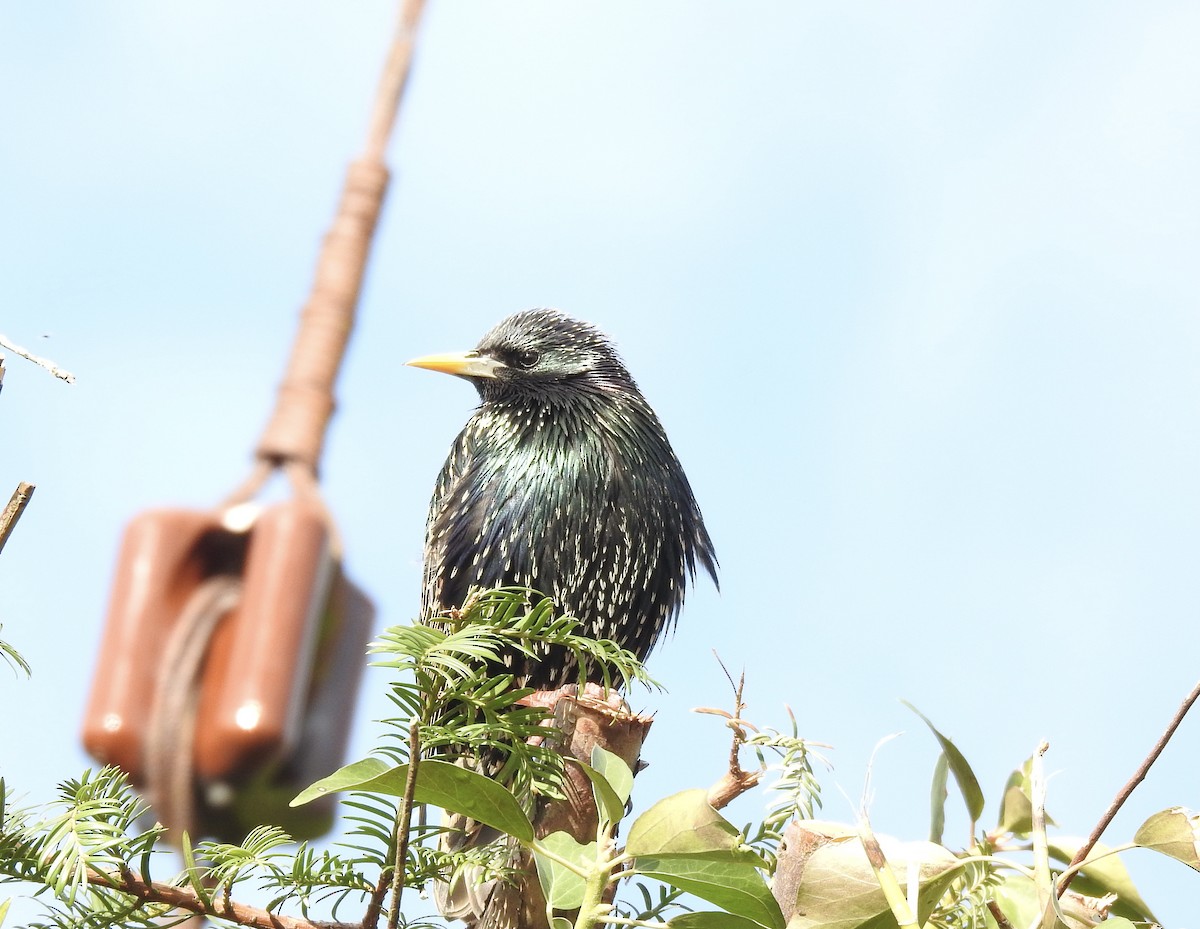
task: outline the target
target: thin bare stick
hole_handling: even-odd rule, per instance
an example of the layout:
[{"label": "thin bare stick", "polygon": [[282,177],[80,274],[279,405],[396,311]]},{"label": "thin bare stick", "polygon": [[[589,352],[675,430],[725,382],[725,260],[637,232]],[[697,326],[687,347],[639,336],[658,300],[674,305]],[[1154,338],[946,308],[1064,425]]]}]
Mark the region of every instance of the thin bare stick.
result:
[{"label": "thin bare stick", "polygon": [[48,359],[40,357],[28,350],[12,342],[2,334],[0,334],[0,348],[4,348],[25,359],[43,368],[56,377],[68,383],[74,383],[76,379],[73,374],[61,368],[56,364]]},{"label": "thin bare stick", "polygon": [[[1107,827],[1135,789],[1146,777],[1150,768],[1165,748],[1188,712],[1200,697],[1200,683],[1198,683],[1182,703],[1164,732],[1130,779],[1118,793],[1086,841],[1077,852],[1069,866],[1074,867],[1085,860],[1099,840]],[[1076,871],[1065,875],[1057,891],[1059,898],[1065,892],[1074,878],[1080,872]]]},{"label": "thin bare stick", "polygon": [[4,509],[0,514],[0,551],[2,551],[8,539],[14,530],[35,489],[35,485],[25,482],[20,482]]},{"label": "thin bare stick", "polygon": [[745,677],[744,672],[736,683],[717,654],[718,663],[734,691],[734,713],[712,708],[697,708],[692,711],[725,717],[728,727],[733,731],[727,770],[717,782],[708,791],[708,803],[716,809],[722,809],[739,796],[757,785],[765,773],[765,768],[755,771],[745,771],[740,764],[740,749],[747,739],[746,728],[755,728],[741,717],[745,707],[744,698]]}]

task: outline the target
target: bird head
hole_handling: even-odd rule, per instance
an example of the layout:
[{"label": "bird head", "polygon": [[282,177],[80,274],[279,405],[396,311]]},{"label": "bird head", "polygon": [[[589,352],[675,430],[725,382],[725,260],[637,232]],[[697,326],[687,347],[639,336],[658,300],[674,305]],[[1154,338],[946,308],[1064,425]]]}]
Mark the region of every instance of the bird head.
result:
[{"label": "bird head", "polygon": [[633,381],[609,340],[594,326],[552,309],[531,309],[514,314],[497,325],[469,352],[423,356],[406,363],[411,366],[449,373],[471,380],[484,400],[515,394],[546,392],[565,389],[612,386],[633,387]]}]

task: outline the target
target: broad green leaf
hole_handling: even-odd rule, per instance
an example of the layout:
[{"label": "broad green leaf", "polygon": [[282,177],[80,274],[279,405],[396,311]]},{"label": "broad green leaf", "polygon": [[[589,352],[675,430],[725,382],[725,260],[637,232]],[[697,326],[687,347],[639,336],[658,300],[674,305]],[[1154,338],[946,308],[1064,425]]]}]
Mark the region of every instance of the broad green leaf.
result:
[{"label": "broad green leaf", "polygon": [[564,917],[558,916],[553,918],[552,929],[572,929],[572,922]]},{"label": "broad green leaf", "polygon": [[[620,757],[599,746],[594,746],[591,755],[591,766],[601,774],[621,803],[621,814],[623,815],[625,805],[628,801],[632,791],[634,775],[628,764]],[[619,821],[619,816],[615,821]]]},{"label": "broad green leaf", "polygon": [[538,851],[544,849],[584,869],[590,869],[595,866],[596,852],[596,842],[582,845],[566,832],[559,831],[551,834],[537,841],[534,847],[534,853],[539,881],[548,904],[555,909],[569,910],[576,909],[582,904],[585,888],[585,878]]},{"label": "broad green leaf", "polygon": [[949,770],[948,762],[945,753],[939,754],[932,780],[930,793],[931,809],[930,841],[940,845],[944,834],[945,822],[945,802],[948,796],[947,785]]},{"label": "broad green leaf", "polygon": [[668,929],[763,929],[763,924],[754,920],[724,912],[703,911],[686,913],[676,916],[668,921],[667,925]]},{"label": "broad green leaf", "polygon": [[969,815],[973,823],[979,821],[985,805],[983,793],[973,772],[965,758],[951,740],[939,732],[932,722],[906,700],[901,702],[922,719],[938,741],[946,757],[950,770],[953,774],[966,803]]},{"label": "broad green leaf", "polygon": [[[1036,887],[1032,879],[1022,874],[1000,871],[998,875],[998,881],[993,892],[997,904],[1012,926],[1017,927],[1025,927],[1035,925],[1042,915],[1038,905],[1038,895]],[[995,922],[989,919],[988,926],[995,927]]]},{"label": "broad green leaf", "polygon": [[709,804],[705,789],[690,789],[661,800],[636,819],[630,829],[625,851],[632,856],[676,857],[687,856],[752,866],[764,866],[762,859],[752,850],[742,845],[742,838],[738,830]]},{"label": "broad green leaf", "polygon": [[[1126,867],[1117,855],[1102,856],[1111,850],[1102,844],[1097,844],[1091,852],[1084,869],[1071,884],[1071,889],[1090,896],[1102,897],[1109,893],[1118,894],[1118,900],[1111,909],[1116,915],[1129,917],[1140,921],[1157,922],[1146,903],[1140,896]],[[1069,864],[1084,842],[1080,838],[1056,837],[1048,840],[1048,851],[1055,860]]]},{"label": "broad green leaf", "polygon": [[624,803],[600,771],[592,766],[574,758],[565,759],[580,768],[588,777],[592,786],[594,800],[602,821],[606,820],[611,823],[618,823],[623,818],[625,809]]},{"label": "broad green leaf", "polygon": [[391,766],[378,757],[370,757],[344,766],[328,776],[319,780],[298,794],[290,803],[291,807],[299,806],[333,793],[356,789],[391,770]]},{"label": "broad green leaf", "polygon": [[[516,798],[501,784],[483,775],[448,762],[426,759],[419,763],[413,801],[464,815],[481,823],[498,829],[526,843],[534,838],[533,827]],[[409,767],[405,764],[389,768],[379,759],[370,758],[346,767],[309,787],[293,800],[291,805],[296,806],[337,790],[353,789],[393,796],[404,796]],[[362,776],[379,765],[385,770],[372,777]]]},{"label": "broad green leaf", "polygon": [[634,867],[637,873],[662,881],[723,908],[729,913],[752,921],[770,929],[784,929],[784,918],[762,875],[753,865],[726,861],[717,861],[694,857],[646,857],[635,858]]},{"label": "broad green leaf", "polygon": [[[816,848],[807,860],[796,898],[795,913],[786,929],[894,929],[896,922],[860,841],[830,841]],[[904,887],[907,878],[909,862],[919,864],[918,919],[923,924],[934,906],[963,867],[959,860],[941,846],[926,842],[902,843],[886,837],[878,837],[889,865]]]},{"label": "broad green leaf", "polygon": [[1196,870],[1200,870],[1200,815],[1186,808],[1176,807],[1155,814],[1145,821],[1135,834],[1133,840],[1137,844],[1157,851],[1182,862]]}]

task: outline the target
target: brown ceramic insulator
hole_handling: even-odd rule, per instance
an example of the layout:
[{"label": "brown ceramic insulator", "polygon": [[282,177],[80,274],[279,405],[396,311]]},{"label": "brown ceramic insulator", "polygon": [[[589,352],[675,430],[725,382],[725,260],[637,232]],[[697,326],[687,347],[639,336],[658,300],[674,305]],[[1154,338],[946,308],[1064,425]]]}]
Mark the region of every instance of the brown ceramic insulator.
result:
[{"label": "brown ceramic insulator", "polygon": [[194,758],[196,776],[206,780],[234,780],[285,758],[298,742],[307,686],[312,668],[319,625],[335,565],[329,553],[329,530],[322,510],[310,501],[295,499],[266,508],[253,524],[246,553],[241,601],[214,634],[201,685]]},{"label": "brown ceramic insulator", "polygon": [[106,621],[97,656],[97,667],[83,721],[82,738],[86,750],[101,763],[119,765],[138,783],[144,778],[143,751],[158,674],[158,661],[175,621],[201,579],[238,565],[240,542],[221,529],[215,513],[183,510],[154,510],[135,517],[128,525],[119,552]]}]

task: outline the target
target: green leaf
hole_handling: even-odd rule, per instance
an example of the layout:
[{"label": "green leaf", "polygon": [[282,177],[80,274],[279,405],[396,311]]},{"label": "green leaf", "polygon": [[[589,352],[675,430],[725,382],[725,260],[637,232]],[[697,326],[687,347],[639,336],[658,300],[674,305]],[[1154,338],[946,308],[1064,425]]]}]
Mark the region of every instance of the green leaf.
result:
[{"label": "green leaf", "polygon": [[595,746],[592,751],[591,758],[591,764],[594,769],[603,775],[606,781],[617,795],[623,806],[628,801],[632,791],[634,775],[628,764],[619,756],[599,746]]},{"label": "green leaf", "polygon": [[949,769],[946,756],[943,751],[938,757],[935,767],[930,791],[931,812],[930,841],[941,845],[945,826],[945,802],[948,796],[947,785]]},{"label": "green leaf", "polygon": [[639,857],[634,861],[634,868],[638,873],[664,882],[719,906],[734,916],[741,916],[769,929],[784,929],[784,918],[762,875],[753,865],[727,861],[717,861],[694,857]]},{"label": "green leaf", "polygon": [[570,920],[564,917],[557,916],[553,918],[552,925],[552,929],[572,929],[572,924]]},{"label": "green leaf", "polygon": [[0,926],[3,925],[11,904],[11,898],[0,901]]},{"label": "green leaf", "polygon": [[[1038,906],[1038,894],[1036,886],[1032,879],[1025,875],[1000,871],[993,892],[997,905],[1013,927],[1022,927],[1035,925],[1043,913]],[[995,922],[989,922],[988,926],[994,926]]]},{"label": "green leaf", "polygon": [[[451,812],[459,813],[511,835],[526,844],[534,838],[533,826],[513,794],[497,782],[483,775],[448,762],[427,758],[419,764],[413,800],[417,803],[429,804]],[[404,796],[409,768],[407,764],[389,767],[378,758],[369,758],[345,767],[309,787],[290,803],[294,807],[333,792],[353,789],[393,796]]]},{"label": "green leaf", "polygon": [[597,842],[582,845],[566,832],[558,831],[536,841],[533,849],[539,881],[548,904],[554,909],[571,910],[579,908],[582,904],[585,890],[585,878],[542,853],[541,849],[548,851],[586,871],[595,867]]},{"label": "green leaf", "polygon": [[568,757],[567,761],[575,765],[588,777],[591,782],[594,800],[602,822],[619,823],[625,812],[624,804],[602,773],[592,766],[577,759]]},{"label": "green leaf", "polygon": [[[806,861],[795,904],[795,913],[786,929],[895,929],[895,919],[858,838],[852,839],[839,835],[814,850]],[[886,837],[878,837],[889,865],[904,887],[910,862],[919,865],[918,919],[923,925],[933,908],[963,867],[962,863],[943,847],[927,842],[902,843]]]},{"label": "green leaf", "polygon": [[180,849],[185,865],[187,879],[198,898],[208,906],[212,905],[211,891],[204,883],[204,870],[200,868],[196,860],[188,833],[184,830],[180,835]]},{"label": "green leaf", "polygon": [[289,806],[294,807],[306,804],[329,794],[356,789],[393,769],[385,761],[376,757],[369,757],[344,766],[332,774],[319,780],[304,790],[291,801]]},{"label": "green leaf", "polygon": [[630,830],[625,851],[632,856],[678,857],[685,856],[753,866],[766,866],[761,858],[752,850],[744,846],[739,831],[710,805],[705,789],[690,789],[660,800],[635,820]]},{"label": "green leaf", "polygon": [[634,775],[629,765],[619,756],[599,746],[594,746],[591,755],[591,766],[602,775],[604,779],[619,799],[621,806],[620,816],[612,821],[617,822],[624,814],[624,808],[632,793]]},{"label": "green leaf", "polygon": [[953,774],[966,803],[969,815],[973,823],[978,822],[982,814],[985,804],[983,793],[973,772],[965,758],[952,741],[939,732],[932,722],[910,703],[903,701],[901,702],[923,720],[938,741],[946,757],[950,770]]},{"label": "green leaf", "polygon": [[1139,827],[1132,840],[1140,846],[1152,849],[1182,862],[1196,870],[1200,870],[1200,815],[1184,807],[1177,807],[1155,813]]},{"label": "green leaf", "polygon": [[682,914],[670,919],[666,925],[671,929],[763,929],[763,924],[754,920],[724,912],[703,911]]},{"label": "green leaf", "polygon": [[[1077,876],[1071,887],[1075,891],[1091,896],[1102,897],[1109,893],[1118,894],[1118,900],[1112,909],[1115,914],[1149,922],[1157,922],[1146,903],[1140,896],[1126,867],[1117,855],[1107,854],[1111,849],[1098,843],[1091,852],[1083,870]],[[1078,838],[1056,837],[1048,841],[1049,854],[1056,860],[1069,864],[1082,845],[1084,840]]]}]

